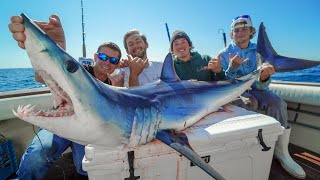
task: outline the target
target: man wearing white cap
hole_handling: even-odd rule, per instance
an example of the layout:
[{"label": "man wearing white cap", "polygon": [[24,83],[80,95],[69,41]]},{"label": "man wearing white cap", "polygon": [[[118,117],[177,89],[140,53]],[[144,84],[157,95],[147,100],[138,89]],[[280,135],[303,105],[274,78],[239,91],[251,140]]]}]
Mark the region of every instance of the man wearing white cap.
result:
[{"label": "man wearing white cap", "polygon": [[[304,179],[306,175],[303,169],[293,160],[288,152],[288,147],[291,127],[288,125],[287,118],[287,104],[278,96],[270,91],[268,87],[271,81],[270,75],[275,74],[275,70],[273,66],[269,64],[262,64],[265,68],[261,74],[260,78],[253,84],[252,89],[247,92],[258,101],[258,109],[265,112],[266,115],[273,117],[280,122],[285,129],[283,133],[279,138],[276,144],[274,155],[280,162],[283,168],[291,175],[300,179]],[[227,79],[232,79],[246,75],[257,69],[256,58],[256,44],[249,41],[254,37],[256,31],[254,27],[253,27],[251,19],[249,15],[243,15],[235,17],[231,24],[231,28],[230,37],[232,41],[228,46],[220,51],[220,57],[223,68],[226,70],[226,75]]]}]

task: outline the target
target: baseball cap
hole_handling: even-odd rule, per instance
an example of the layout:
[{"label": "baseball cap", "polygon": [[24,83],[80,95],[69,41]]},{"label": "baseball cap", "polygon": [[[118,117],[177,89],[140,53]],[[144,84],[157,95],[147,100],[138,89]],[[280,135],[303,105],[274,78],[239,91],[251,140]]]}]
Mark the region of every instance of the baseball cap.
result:
[{"label": "baseball cap", "polygon": [[231,30],[241,27],[252,27],[252,21],[249,15],[242,15],[235,17],[232,21],[231,26]]}]

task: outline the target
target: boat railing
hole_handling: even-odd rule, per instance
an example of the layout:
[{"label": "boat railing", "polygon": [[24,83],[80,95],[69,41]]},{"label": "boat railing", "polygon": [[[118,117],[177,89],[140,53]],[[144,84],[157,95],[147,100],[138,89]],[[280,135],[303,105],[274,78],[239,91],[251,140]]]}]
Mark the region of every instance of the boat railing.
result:
[{"label": "boat railing", "polygon": [[309,86],[313,86],[320,87],[320,83],[310,82],[299,82],[283,81],[278,81],[274,80],[270,83],[274,84],[278,84],[289,85],[294,85]]},{"label": "boat railing", "polygon": [[17,90],[4,92],[0,92],[0,99],[3,99],[15,97],[27,96],[39,94],[43,94],[50,93],[49,89],[46,87],[42,87],[44,88],[35,88],[31,89]]},{"label": "boat railing", "polygon": [[286,101],[304,104],[318,106],[320,106],[320,83],[316,83],[298,82],[288,82],[272,81],[272,82],[269,87],[273,92],[277,94],[281,97]]},{"label": "boat railing", "polygon": [[320,116],[320,83],[315,83],[295,82],[291,82],[273,81],[269,86],[272,91],[277,94],[288,103],[288,113],[289,117],[288,120],[290,123],[299,125],[305,127],[311,128],[315,130],[320,130],[319,120]]},{"label": "boat railing", "polygon": [[48,88],[34,88],[36,89],[16,90],[17,91],[0,92],[0,121],[2,120],[6,120],[16,118],[13,113],[12,110],[16,110],[19,105],[26,105],[31,104],[41,108],[42,109],[51,109],[53,104],[52,105],[51,94]]}]

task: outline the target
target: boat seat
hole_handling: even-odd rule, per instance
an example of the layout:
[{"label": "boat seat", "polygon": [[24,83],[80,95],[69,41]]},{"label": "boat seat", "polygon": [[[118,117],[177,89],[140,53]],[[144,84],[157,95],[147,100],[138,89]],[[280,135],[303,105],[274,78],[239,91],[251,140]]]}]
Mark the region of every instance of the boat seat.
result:
[{"label": "boat seat", "polygon": [[320,83],[309,83],[289,82],[275,82],[273,81],[270,85],[269,87],[271,91],[272,91],[278,95],[283,99],[286,101],[305,104],[317,106],[320,106]]}]

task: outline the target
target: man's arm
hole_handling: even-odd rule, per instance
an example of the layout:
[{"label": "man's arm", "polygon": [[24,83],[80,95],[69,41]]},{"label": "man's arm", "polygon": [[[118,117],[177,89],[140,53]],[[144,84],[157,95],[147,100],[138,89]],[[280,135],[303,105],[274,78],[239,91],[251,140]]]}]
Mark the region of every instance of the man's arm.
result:
[{"label": "man's arm", "polygon": [[268,88],[270,83],[271,83],[271,75],[275,74],[276,73],[274,67],[271,65],[267,63],[263,63],[261,67],[263,68],[263,70],[260,76],[257,80],[254,85],[255,87],[256,88],[260,90],[264,90]]},{"label": "man's arm", "polygon": [[132,87],[139,86],[139,81],[138,76],[140,75],[134,75],[131,73],[130,72],[129,81],[129,87]]}]

